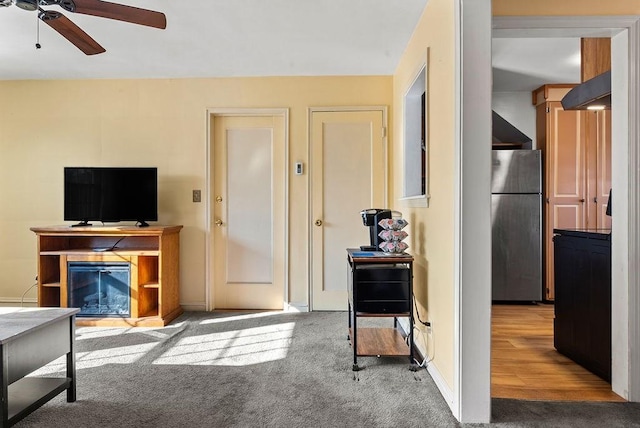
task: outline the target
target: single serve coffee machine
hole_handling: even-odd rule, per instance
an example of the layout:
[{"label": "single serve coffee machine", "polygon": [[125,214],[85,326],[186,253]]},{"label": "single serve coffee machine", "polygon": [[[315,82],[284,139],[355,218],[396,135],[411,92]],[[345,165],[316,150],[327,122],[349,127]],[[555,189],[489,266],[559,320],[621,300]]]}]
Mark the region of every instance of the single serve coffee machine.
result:
[{"label": "single serve coffee machine", "polygon": [[379,234],[383,229],[378,223],[383,219],[400,217],[403,215],[399,212],[386,209],[371,208],[363,210],[360,212],[364,226],[369,227],[370,239],[370,245],[363,245],[359,247],[363,251],[381,251],[379,245],[383,241]]}]

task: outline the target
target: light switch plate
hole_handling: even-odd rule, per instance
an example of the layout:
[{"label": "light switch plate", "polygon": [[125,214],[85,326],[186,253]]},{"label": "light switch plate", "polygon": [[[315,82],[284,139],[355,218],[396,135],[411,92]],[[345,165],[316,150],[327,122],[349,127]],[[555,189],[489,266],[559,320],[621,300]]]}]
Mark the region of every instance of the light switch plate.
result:
[{"label": "light switch plate", "polygon": [[198,203],[201,202],[201,190],[193,190],[192,195],[192,199],[194,203]]}]

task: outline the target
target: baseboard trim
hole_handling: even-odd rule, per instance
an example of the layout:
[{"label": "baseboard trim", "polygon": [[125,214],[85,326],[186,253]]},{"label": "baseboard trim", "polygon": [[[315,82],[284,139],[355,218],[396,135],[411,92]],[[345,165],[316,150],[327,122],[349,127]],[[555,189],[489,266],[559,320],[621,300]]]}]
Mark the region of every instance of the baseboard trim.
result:
[{"label": "baseboard trim", "polygon": [[[180,305],[184,311],[207,311],[205,302],[181,302]],[[290,303],[285,305],[284,312],[309,312],[309,307],[305,304],[294,304]]]},{"label": "baseboard trim", "polygon": [[184,302],[180,303],[180,305],[183,309],[185,311],[206,311],[206,304],[203,302]]},{"label": "baseboard trim", "polygon": [[0,297],[0,306],[21,306],[21,304],[28,307],[37,307],[37,298],[24,298],[24,299],[13,297]]},{"label": "baseboard trim", "polygon": [[454,410],[454,396],[453,392],[448,385],[442,375],[438,370],[433,364],[427,364],[427,371],[431,376],[453,414]]},{"label": "baseboard trim", "polygon": [[[434,364],[431,362],[427,364],[426,368],[444,399],[452,412],[452,414],[454,410],[453,406],[455,401],[453,400],[454,394],[442,375]],[[427,351],[418,340],[417,341],[414,336],[414,350],[420,357],[420,361],[424,361],[426,355],[428,355]],[[409,329],[409,322],[408,318],[398,318],[398,324],[404,335],[406,335]]]},{"label": "baseboard trim", "polygon": [[285,311],[290,312],[309,312],[309,307],[310,306],[305,303],[289,303],[285,305]]}]

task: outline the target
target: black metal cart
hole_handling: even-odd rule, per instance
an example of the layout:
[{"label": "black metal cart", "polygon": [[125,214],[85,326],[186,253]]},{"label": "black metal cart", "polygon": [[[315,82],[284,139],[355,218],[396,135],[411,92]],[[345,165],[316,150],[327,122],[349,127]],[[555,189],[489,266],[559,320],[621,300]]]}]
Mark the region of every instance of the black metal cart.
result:
[{"label": "black metal cart", "polygon": [[[408,254],[386,254],[382,252],[347,249],[349,269],[348,282],[348,314],[349,338],[353,351],[353,371],[359,371],[357,356],[409,356],[410,368],[415,368],[413,354],[413,313],[412,309],[413,293],[412,283],[413,273],[413,257]],[[361,317],[393,317],[393,328],[357,328],[357,320]],[[398,317],[407,317],[409,321],[409,330],[405,338],[398,328]]]}]

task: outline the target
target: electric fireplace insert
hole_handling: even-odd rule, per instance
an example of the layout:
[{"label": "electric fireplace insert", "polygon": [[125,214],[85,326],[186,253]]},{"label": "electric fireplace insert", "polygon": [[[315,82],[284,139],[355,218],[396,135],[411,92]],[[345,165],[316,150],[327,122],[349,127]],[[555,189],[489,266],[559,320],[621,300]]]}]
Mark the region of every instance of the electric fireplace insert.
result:
[{"label": "electric fireplace insert", "polygon": [[68,306],[81,309],[77,316],[86,317],[130,317],[130,264],[114,262],[73,262],[68,264]]}]

